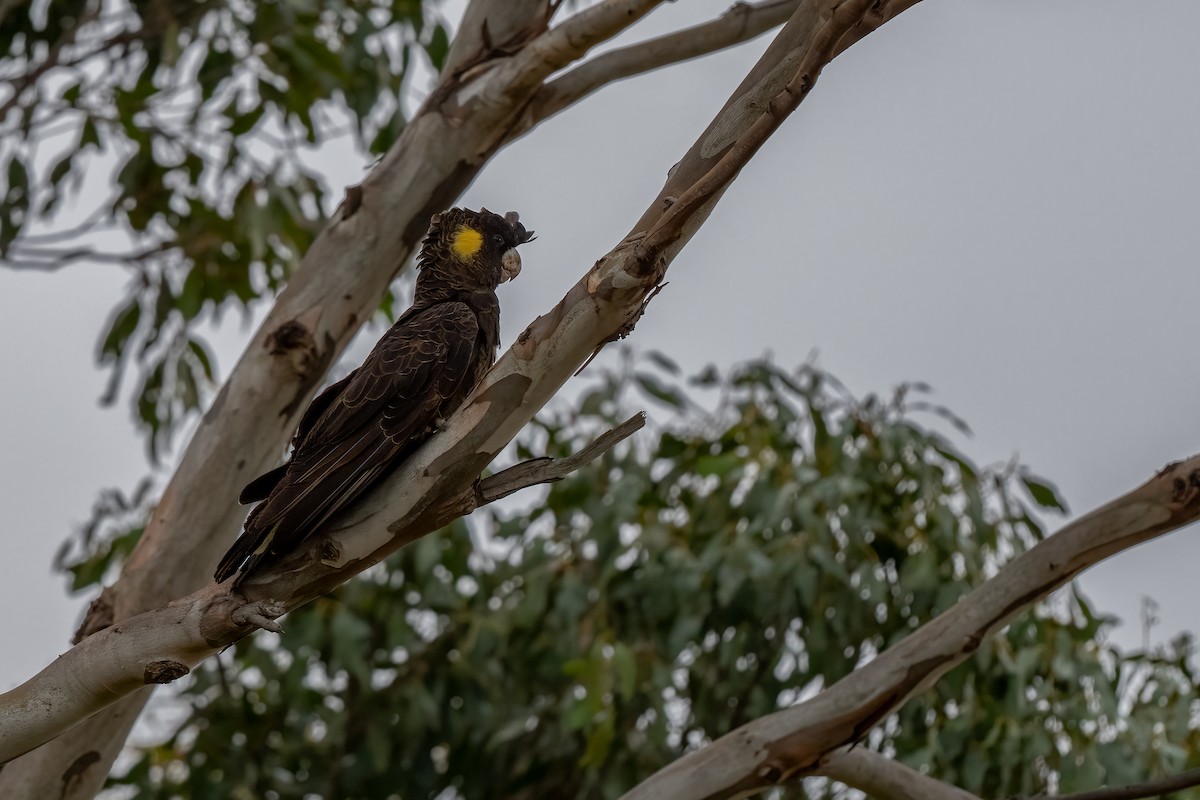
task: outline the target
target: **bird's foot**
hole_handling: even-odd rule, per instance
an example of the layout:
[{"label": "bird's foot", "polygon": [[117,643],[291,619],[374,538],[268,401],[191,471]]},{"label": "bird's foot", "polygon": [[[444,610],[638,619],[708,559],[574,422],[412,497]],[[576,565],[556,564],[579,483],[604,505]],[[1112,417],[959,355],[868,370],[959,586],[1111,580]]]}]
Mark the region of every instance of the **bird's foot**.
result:
[{"label": "bird's foot", "polygon": [[234,610],[231,615],[233,622],[240,625],[252,625],[279,634],[284,632],[276,619],[286,613],[287,609],[283,603],[275,600],[263,600],[246,604]]}]

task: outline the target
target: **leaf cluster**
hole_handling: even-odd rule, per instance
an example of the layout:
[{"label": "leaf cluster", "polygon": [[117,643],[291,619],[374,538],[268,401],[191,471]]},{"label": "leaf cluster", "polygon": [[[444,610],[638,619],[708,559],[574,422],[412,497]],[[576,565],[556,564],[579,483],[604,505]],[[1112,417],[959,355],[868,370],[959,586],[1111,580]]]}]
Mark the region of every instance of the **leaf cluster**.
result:
[{"label": "leaf cluster", "polygon": [[[229,307],[246,310],[256,299],[279,290],[324,223],[331,206],[313,155],[335,139],[349,138],[364,158],[384,152],[405,124],[400,100],[414,52],[439,66],[449,44],[444,27],[432,15],[437,3],[414,0],[343,0],[331,4],[300,0],[102,3],[98,0],[57,0],[0,9],[0,87],[0,168],[7,186],[0,194],[0,262],[16,268],[53,269],[78,263],[116,263],[130,270],[132,280],[99,343],[98,360],[112,371],[106,402],[116,399],[123,374],[136,368],[135,417],[148,433],[150,455],[157,458],[177,424],[200,408],[202,394],[213,382],[212,358],[197,329]],[[102,171],[112,176],[100,190],[104,197],[91,208],[66,207],[66,201],[97,195],[84,190],[90,176]]]}]

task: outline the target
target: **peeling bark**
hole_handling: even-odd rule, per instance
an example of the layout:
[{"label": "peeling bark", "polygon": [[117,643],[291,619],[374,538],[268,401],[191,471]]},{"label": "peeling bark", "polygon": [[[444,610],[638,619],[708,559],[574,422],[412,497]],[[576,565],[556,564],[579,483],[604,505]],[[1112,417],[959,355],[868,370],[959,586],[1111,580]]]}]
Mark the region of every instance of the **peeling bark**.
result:
[{"label": "peeling bark", "polygon": [[143,676],[143,684],[163,684],[170,683],[189,673],[190,669],[185,665],[169,659],[150,662],[146,665]]}]

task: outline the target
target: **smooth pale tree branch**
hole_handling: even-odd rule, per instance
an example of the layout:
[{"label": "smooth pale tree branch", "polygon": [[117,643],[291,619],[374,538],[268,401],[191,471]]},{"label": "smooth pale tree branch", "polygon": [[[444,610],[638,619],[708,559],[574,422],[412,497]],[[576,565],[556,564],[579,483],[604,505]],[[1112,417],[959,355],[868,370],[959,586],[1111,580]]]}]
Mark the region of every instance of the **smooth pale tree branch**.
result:
[{"label": "smooth pale tree branch", "polygon": [[676,202],[688,188],[696,184],[753,124],[766,125],[763,112],[769,104],[775,104],[774,114],[788,107],[787,97],[780,97],[793,77],[807,75],[809,88],[823,66],[869,33],[916,4],[920,0],[878,0],[865,9],[855,0],[803,0],[786,24],[685,157],[673,167],[658,197],[635,226],[635,230],[645,230],[657,221],[662,209]]},{"label": "smooth pale tree branch", "polygon": [[812,699],[748,723],[664,768],[625,796],[630,800],[653,797],[686,800],[729,798],[821,771],[821,764],[834,750],[859,741],[871,728],[913,696],[932,687],[941,676],[968,658],[985,638],[1086,569],[1115,554],[1200,519],[1200,455],[1186,461],[1169,465],[1140,487],[1067,525],[1004,566],[996,575],[938,617]]},{"label": "smooth pale tree branch", "polygon": [[[197,593],[176,605],[205,604],[192,633],[209,646],[223,646],[250,631],[232,618],[244,604],[265,611],[295,606],[329,590],[418,537],[471,510],[476,502],[472,488],[480,472],[599,345],[628,332],[674,257],[704,221],[730,181],[758,147],[740,141],[773,130],[799,100],[784,90],[795,75],[806,74],[810,87],[838,43],[861,26],[877,27],[880,7],[865,1],[809,0],[802,5],[699,140],[678,165],[630,235],[594,265],[556,307],[532,323],[445,428],[309,548],[280,563],[274,573],[246,581],[243,597]],[[252,460],[265,441],[280,450],[295,416],[346,329],[351,296],[386,257],[391,272],[424,230],[428,214],[445,206],[502,142],[521,105],[550,73],[584,54],[591,44],[617,32],[655,4],[610,1],[578,13],[484,71],[477,67],[442,84],[366,182],[348,195],[342,211],[305,256],[305,280],[293,279],[201,426],[159,507],[143,542],[125,569],[146,579],[161,594],[203,578],[241,521],[235,510],[213,502],[214,497],[232,497],[247,478],[269,464],[270,448]],[[0,771],[0,795],[38,798],[46,785],[71,785],[66,797],[85,797],[97,787],[146,694],[140,691],[139,702],[114,705],[57,741]],[[116,622],[130,617],[131,599],[110,590]],[[270,429],[263,409],[279,409],[283,436]],[[213,529],[212,506],[221,506],[228,528]],[[665,196],[688,198],[677,207],[662,201]],[[132,597],[143,603],[155,591],[136,591]],[[767,115],[773,119],[765,129],[754,124]],[[228,440],[231,429],[248,441]],[[38,752],[54,751],[39,763]]]},{"label": "smooth pale tree branch", "polygon": [[602,455],[618,443],[642,428],[646,421],[645,412],[639,412],[617,427],[606,432],[580,451],[564,459],[545,457],[534,459],[514,465],[478,482],[476,495],[477,507],[493,502],[519,490],[536,485],[558,481]]},{"label": "smooth pale tree branch", "polygon": [[[813,773],[838,781],[862,792],[876,800],[982,800],[979,796],[924,774],[877,752],[861,747],[851,746],[835,750],[827,756]],[[1200,786],[1200,768],[1138,784],[1068,794],[1028,796],[1025,800],[1143,800],[1161,797],[1186,789]]]},{"label": "smooth pale tree branch", "polygon": [[1063,795],[1039,795],[1029,798],[1029,800],[1142,800],[1146,798],[1155,798],[1164,797],[1172,793],[1200,786],[1200,769],[1193,769],[1179,774],[1138,784]]},{"label": "smooth pale tree branch", "polygon": [[141,614],[88,637],[26,682],[0,696],[0,764],[24,753],[72,727],[76,722],[149,683],[165,683],[187,674],[192,666],[213,652],[199,628],[209,601],[224,594],[218,586],[211,585],[197,594],[153,612]]},{"label": "smooth pale tree branch", "polygon": [[609,83],[719,51],[754,38],[784,23],[800,4],[801,0],[769,0],[759,3],[737,2],[718,18],[708,22],[607,52],[583,63],[545,85],[533,99],[521,123],[529,129]]},{"label": "smooth pale tree branch", "polygon": [[443,67],[445,74],[454,74],[497,54],[513,50],[546,30],[553,15],[561,4],[538,0],[471,0],[464,13]]},{"label": "smooth pale tree branch", "polygon": [[874,751],[861,747],[848,747],[833,751],[814,773],[840,782],[860,791],[875,800],[982,800],[978,796],[947,783],[938,780]]}]

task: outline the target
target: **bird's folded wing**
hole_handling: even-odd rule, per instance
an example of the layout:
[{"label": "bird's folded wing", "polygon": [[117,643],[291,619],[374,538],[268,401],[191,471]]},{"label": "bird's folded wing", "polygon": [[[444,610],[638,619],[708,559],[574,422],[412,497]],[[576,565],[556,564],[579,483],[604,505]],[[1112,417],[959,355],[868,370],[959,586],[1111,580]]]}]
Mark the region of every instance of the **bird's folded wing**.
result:
[{"label": "bird's folded wing", "polygon": [[255,509],[247,523],[245,535],[271,533],[270,551],[278,553],[290,550],[338,511],[350,503],[428,436],[450,397],[460,399],[471,387],[464,384],[473,379],[478,326],[474,313],[463,303],[447,303],[425,310],[389,332],[307,430],[285,474],[262,505]]}]

